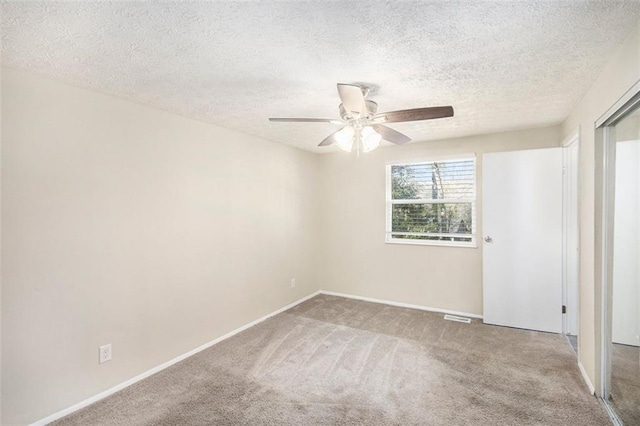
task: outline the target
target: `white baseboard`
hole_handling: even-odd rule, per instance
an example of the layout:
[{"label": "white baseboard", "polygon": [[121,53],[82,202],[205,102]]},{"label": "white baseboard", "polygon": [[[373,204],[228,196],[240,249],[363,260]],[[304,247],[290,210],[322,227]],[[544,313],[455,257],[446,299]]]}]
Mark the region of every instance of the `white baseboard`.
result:
[{"label": "white baseboard", "polygon": [[256,320],[242,326],[194,349],[140,374],[132,378],[98,394],[69,407],[30,424],[30,426],[42,426],[68,415],[134,384],[183,360],[239,333],[251,327],[291,308],[321,293],[317,291],[309,295],[283,307]]},{"label": "white baseboard", "polygon": [[321,290],[318,292],[322,294],[335,296],[348,298],[370,302],[383,304],[414,309],[433,312],[448,314],[473,318],[482,319],[482,315],[450,310],[430,307],[405,303],[372,298],[336,292]]},{"label": "white baseboard", "polygon": [[589,389],[591,395],[595,395],[595,388],[585,370],[581,362],[578,362],[578,366],[584,380]]}]

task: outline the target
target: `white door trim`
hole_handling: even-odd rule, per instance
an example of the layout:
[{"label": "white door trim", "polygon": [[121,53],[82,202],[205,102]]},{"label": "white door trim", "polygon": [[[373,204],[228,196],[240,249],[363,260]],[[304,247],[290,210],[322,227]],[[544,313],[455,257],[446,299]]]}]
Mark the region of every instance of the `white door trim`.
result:
[{"label": "white door trim", "polygon": [[[579,291],[580,273],[579,269],[580,249],[580,205],[579,201],[580,185],[579,171],[580,141],[580,127],[569,134],[562,143],[563,149],[563,277],[562,281],[563,289],[563,305],[566,306],[567,312],[563,317],[563,334],[579,335]],[[570,233],[573,229],[574,234]]]},{"label": "white door trim", "polygon": [[595,123],[596,173],[596,217],[600,214],[600,220],[595,220],[595,266],[600,269],[599,274],[596,268],[595,281],[596,334],[596,354],[599,359],[596,360],[596,378],[599,382],[596,386],[596,391],[608,408],[611,385],[611,364],[612,308],[613,258],[613,239],[615,204],[615,158],[616,152],[615,125],[640,104],[640,80],[628,91]]}]

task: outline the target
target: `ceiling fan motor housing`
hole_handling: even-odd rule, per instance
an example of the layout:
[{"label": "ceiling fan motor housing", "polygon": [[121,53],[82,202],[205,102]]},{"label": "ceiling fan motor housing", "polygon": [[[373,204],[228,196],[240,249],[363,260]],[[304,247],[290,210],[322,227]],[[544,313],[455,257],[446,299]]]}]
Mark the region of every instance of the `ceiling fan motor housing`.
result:
[{"label": "ceiling fan motor housing", "polygon": [[[377,103],[371,100],[365,100],[365,107],[366,111],[365,113],[365,117],[359,117],[361,118],[372,119],[374,115],[375,115],[377,111],[378,105]],[[340,104],[339,109],[340,115],[343,120],[347,121],[354,118],[351,114],[347,112],[342,104]]]}]

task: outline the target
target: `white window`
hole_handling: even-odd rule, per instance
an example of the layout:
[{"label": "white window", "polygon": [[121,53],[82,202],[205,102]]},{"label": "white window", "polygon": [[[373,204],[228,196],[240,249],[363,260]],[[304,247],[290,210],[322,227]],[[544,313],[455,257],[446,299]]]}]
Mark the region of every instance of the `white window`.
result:
[{"label": "white window", "polygon": [[387,165],[386,218],[386,241],[396,243],[476,247],[476,184],[475,157],[448,160],[405,163]]}]

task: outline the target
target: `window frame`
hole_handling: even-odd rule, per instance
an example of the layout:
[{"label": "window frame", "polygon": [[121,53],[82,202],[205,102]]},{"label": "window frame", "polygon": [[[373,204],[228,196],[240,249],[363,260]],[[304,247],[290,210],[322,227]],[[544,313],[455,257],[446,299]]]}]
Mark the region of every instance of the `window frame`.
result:
[{"label": "window frame", "polygon": [[[395,244],[452,247],[477,248],[477,190],[478,178],[477,159],[475,154],[464,154],[455,156],[439,157],[433,157],[425,159],[402,161],[393,161],[387,162],[385,168],[386,190],[385,205],[386,203],[385,224],[385,243]],[[473,163],[473,198],[459,199],[445,199],[431,200],[427,199],[407,200],[392,200],[392,180],[391,171],[393,166],[402,166],[443,162],[464,161],[470,159]],[[392,235],[401,233],[392,233],[392,210],[394,204],[443,204],[445,203],[451,204],[466,203],[471,203],[472,227],[471,234],[458,234],[472,239],[468,242],[460,241],[430,240],[426,240],[395,238]],[[427,233],[403,233],[402,234],[409,235],[413,234],[418,235],[447,236],[456,234]]]}]

